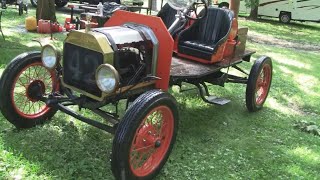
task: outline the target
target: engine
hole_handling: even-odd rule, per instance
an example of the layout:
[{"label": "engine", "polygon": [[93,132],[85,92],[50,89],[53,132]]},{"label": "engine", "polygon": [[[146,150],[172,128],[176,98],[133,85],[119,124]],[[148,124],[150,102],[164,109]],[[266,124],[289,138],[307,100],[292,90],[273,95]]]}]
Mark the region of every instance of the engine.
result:
[{"label": "engine", "polygon": [[[147,77],[147,74],[151,73],[150,72],[150,65],[151,67],[150,59],[148,62],[148,54],[144,51],[140,49],[131,47],[125,47],[120,49],[115,53],[114,66],[118,72],[120,76],[121,87],[122,87],[135,84],[141,82],[142,78]],[[144,46],[139,47],[143,49],[144,49]]]},{"label": "engine", "polygon": [[157,51],[158,43],[156,38],[151,29],[142,25],[132,24],[126,24],[122,26],[107,27],[92,29],[93,30],[87,33],[80,31],[74,31],[70,32],[64,44],[63,61],[63,84],[67,87],[84,94],[96,100],[101,100],[109,94],[102,92],[96,82],[96,71],[99,66],[103,64],[109,64],[113,66],[119,75],[119,88],[123,88],[127,86],[134,85],[144,81],[144,79],[150,75],[155,74],[154,70],[156,65]]}]

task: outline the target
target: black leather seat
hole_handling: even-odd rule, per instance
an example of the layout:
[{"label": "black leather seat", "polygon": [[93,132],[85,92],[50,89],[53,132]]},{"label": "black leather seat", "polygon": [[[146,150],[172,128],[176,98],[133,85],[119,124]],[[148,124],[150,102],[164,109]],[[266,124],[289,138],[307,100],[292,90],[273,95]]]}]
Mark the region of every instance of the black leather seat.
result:
[{"label": "black leather seat", "polygon": [[168,29],[172,24],[175,20],[176,19],[175,16],[177,14],[177,10],[173,9],[167,2],[162,8],[157,15],[157,16],[161,18],[167,28]]},{"label": "black leather seat", "polygon": [[[207,60],[210,60],[213,54],[217,51],[218,47],[224,43],[227,39],[232,26],[232,23],[234,15],[233,12],[227,9],[223,9],[211,7],[208,8],[207,16],[197,21],[193,24],[187,29],[183,31],[179,34],[178,47],[178,51],[179,53]],[[200,17],[204,12],[204,11],[200,12]]]}]

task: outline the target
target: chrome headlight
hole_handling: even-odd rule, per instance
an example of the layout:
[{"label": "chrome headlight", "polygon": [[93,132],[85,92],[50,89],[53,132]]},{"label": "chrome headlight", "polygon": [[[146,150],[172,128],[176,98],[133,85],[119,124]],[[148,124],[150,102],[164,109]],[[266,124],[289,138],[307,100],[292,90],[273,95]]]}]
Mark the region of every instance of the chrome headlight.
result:
[{"label": "chrome headlight", "polygon": [[61,56],[60,57],[60,52],[56,50],[56,48],[52,45],[48,45],[50,44],[46,45],[42,48],[41,55],[42,62],[45,67],[49,69],[52,69],[56,67],[59,61]]},{"label": "chrome headlight", "polygon": [[115,91],[118,88],[119,84],[119,75],[117,71],[114,67],[109,64],[103,64],[99,66],[96,71],[96,82],[100,90],[106,93],[111,93]]}]

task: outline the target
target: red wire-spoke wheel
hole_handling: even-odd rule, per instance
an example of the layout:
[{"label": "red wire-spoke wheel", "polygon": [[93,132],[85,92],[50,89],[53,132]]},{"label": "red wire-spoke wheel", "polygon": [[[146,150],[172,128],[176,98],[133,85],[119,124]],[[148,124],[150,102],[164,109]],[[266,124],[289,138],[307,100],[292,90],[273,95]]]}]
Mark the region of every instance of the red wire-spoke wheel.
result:
[{"label": "red wire-spoke wheel", "polygon": [[19,115],[25,118],[33,119],[40,117],[44,114],[48,112],[50,109],[44,102],[40,101],[40,96],[47,95],[55,91],[54,86],[56,83],[56,76],[54,71],[50,71],[43,67],[41,62],[36,62],[31,64],[30,64],[25,67],[19,72],[14,81],[11,92],[11,96],[14,108]]},{"label": "red wire-spoke wheel", "polygon": [[122,120],[119,125],[114,138],[111,163],[114,176],[118,179],[151,179],[157,175],[166,162],[174,144],[177,132],[178,120],[178,112],[175,99],[168,93],[157,90],[153,90],[143,94],[136,99],[126,112]]},{"label": "red wire-spoke wheel", "polygon": [[261,109],[268,95],[270,89],[272,78],[272,62],[270,58],[269,57],[263,56],[256,61],[252,67],[250,72],[247,84],[246,95],[246,103],[247,109],[251,112],[253,112]]},{"label": "red wire-spoke wheel", "polygon": [[131,171],[137,176],[143,177],[149,174],[159,165],[168,149],[170,145],[173,133],[174,123],[172,111],[166,106],[158,106],[151,111],[145,118],[140,125],[137,130],[130,149],[129,160]]},{"label": "red wire-spoke wheel", "polygon": [[14,125],[19,128],[28,128],[43,123],[54,115],[56,111],[56,109],[47,106],[44,102],[40,101],[40,98],[48,95],[59,90],[58,79],[57,79],[55,70],[48,70],[42,65],[40,53],[33,52],[31,53],[25,53],[18,56],[13,60],[10,63],[5,70],[0,80],[0,108],[3,115]]}]

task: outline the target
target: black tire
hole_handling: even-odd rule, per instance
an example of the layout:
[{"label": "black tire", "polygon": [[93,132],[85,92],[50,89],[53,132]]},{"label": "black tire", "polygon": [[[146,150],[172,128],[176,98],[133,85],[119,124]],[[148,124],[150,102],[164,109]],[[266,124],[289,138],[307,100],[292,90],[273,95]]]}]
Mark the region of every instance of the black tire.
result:
[{"label": "black tire", "polygon": [[[177,133],[179,117],[176,102],[174,98],[169,93],[158,90],[151,90],[139,96],[133,103],[126,112],[116,131],[113,143],[112,155],[111,160],[112,171],[116,179],[121,180],[152,179],[158,174],[166,162],[174,145]],[[170,116],[164,112],[161,117],[172,117],[170,118],[160,118],[166,122],[165,128],[158,123],[156,123],[159,129],[156,133],[153,129],[155,125],[146,122],[147,117],[149,117],[150,113],[159,112],[157,110],[161,108],[168,112],[170,111]],[[133,162],[139,155],[144,156],[143,152],[141,154],[133,142],[137,144],[141,143],[142,137],[143,137],[143,147],[141,151],[146,151],[151,154],[148,155],[143,163],[146,163],[150,158],[152,156],[151,166],[146,167],[142,168],[137,165],[136,170],[133,166]],[[158,133],[160,134],[157,141],[146,141],[144,138],[149,139],[152,137],[155,140]],[[148,171],[142,175],[138,175],[138,169],[143,168],[139,171]],[[148,131],[148,135],[142,136],[142,133]],[[163,133],[163,131],[168,131],[171,133]],[[162,152],[161,156],[158,152]],[[133,153],[137,153],[134,156]],[[147,145],[146,143],[151,143]]]},{"label": "black tire", "polygon": [[289,24],[291,20],[291,13],[287,12],[281,12],[279,16],[279,20],[280,22],[285,24]]},{"label": "black tire", "polygon": [[223,2],[219,4],[218,7],[221,8],[229,9],[229,3],[225,2]]},{"label": "black tire", "polygon": [[[272,78],[272,62],[270,58],[265,56],[263,56],[256,60],[256,61],[252,67],[250,72],[247,84],[246,93],[246,105],[249,112],[254,112],[259,110],[262,109],[263,105],[264,104],[269,92],[271,86]],[[257,90],[259,90],[259,94],[257,96]]]},{"label": "black tire", "polygon": [[0,79],[0,109],[4,117],[11,123],[18,128],[29,128],[39,124],[43,124],[47,120],[51,118],[55,114],[57,110],[47,106],[30,93],[37,94],[41,89],[41,93],[45,93],[49,91],[56,91],[59,89],[57,80],[55,74],[55,70],[50,72],[42,66],[41,57],[40,52],[27,52],[29,53],[24,53],[14,58],[5,69],[1,78]]},{"label": "black tire", "polygon": [[30,0],[31,3],[33,7],[37,7],[37,0]]},{"label": "black tire", "polygon": [[65,6],[65,4],[66,6],[68,2],[66,2],[62,0],[56,0],[55,3],[58,8],[61,8]]}]

